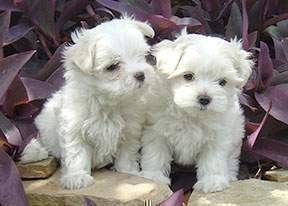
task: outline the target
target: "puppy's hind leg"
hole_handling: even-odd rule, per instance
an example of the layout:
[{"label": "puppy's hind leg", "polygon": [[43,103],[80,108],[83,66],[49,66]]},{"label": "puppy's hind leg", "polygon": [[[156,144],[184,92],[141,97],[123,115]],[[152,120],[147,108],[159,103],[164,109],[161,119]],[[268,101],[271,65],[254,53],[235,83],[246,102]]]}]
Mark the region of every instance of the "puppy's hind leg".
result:
[{"label": "puppy's hind leg", "polygon": [[20,159],[22,163],[36,162],[47,158],[48,157],[48,153],[46,149],[41,145],[38,139],[32,139],[28,145],[26,146],[21,155]]}]

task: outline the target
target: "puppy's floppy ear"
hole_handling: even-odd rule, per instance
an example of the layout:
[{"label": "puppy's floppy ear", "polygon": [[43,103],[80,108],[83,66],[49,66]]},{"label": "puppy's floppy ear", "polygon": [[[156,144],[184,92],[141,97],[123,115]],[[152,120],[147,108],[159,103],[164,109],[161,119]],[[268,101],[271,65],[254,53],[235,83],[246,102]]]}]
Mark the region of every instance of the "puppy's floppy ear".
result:
[{"label": "puppy's floppy ear", "polygon": [[66,69],[70,69],[75,67],[76,66],[77,67],[84,72],[87,73],[91,74],[93,71],[94,63],[94,59],[95,45],[91,44],[89,40],[89,36],[85,37],[84,37],[87,31],[88,33],[88,30],[83,29],[76,31],[71,34],[72,42],[73,40],[74,44],[66,46],[66,47],[63,54],[64,58],[64,63],[66,67]]},{"label": "puppy's floppy ear", "polygon": [[241,89],[246,84],[252,72],[252,69],[254,65],[254,61],[250,59],[252,54],[246,51],[242,48],[242,43],[241,41],[237,41],[237,39],[232,39],[230,42],[231,49],[229,52],[232,57],[234,66],[235,70],[236,69],[240,79],[239,86]]},{"label": "puppy's floppy ear", "polygon": [[128,14],[125,14],[120,18],[127,21],[128,22],[129,22],[135,26],[135,27],[141,31],[143,35],[148,37],[153,38],[155,34],[154,30],[153,29],[147,22],[143,22],[136,20],[135,19],[133,16],[129,16]]},{"label": "puppy's floppy ear", "polygon": [[175,47],[175,43],[172,41],[168,40],[164,40],[159,43],[153,46],[152,51],[153,55],[156,57],[157,61],[157,69],[168,78],[176,69],[178,64],[178,60],[177,56],[178,54]]}]

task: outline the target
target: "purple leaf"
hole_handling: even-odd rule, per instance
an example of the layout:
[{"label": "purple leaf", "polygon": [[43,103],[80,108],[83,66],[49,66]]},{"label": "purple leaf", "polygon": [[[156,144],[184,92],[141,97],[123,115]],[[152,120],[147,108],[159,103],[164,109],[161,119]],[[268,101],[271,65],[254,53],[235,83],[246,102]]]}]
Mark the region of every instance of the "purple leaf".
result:
[{"label": "purple leaf", "polygon": [[4,11],[8,10],[13,11],[19,11],[20,9],[15,5],[14,0],[0,0],[0,10],[4,10]]},{"label": "purple leaf", "polygon": [[284,71],[286,72],[279,73],[273,77],[271,82],[271,86],[273,86],[281,84],[288,83],[288,71]]},{"label": "purple leaf", "polygon": [[252,98],[248,95],[244,93],[242,93],[239,97],[239,98],[241,105],[243,105],[247,107],[252,111],[254,112],[258,110],[257,105],[257,104],[253,98]]},{"label": "purple leaf", "polygon": [[284,63],[288,63],[288,40],[284,39],[279,40],[275,38],[272,38],[274,43],[275,53],[275,59],[280,61]]},{"label": "purple leaf", "polygon": [[288,99],[288,84],[280,84],[280,85],[268,87],[263,93],[255,93],[255,97],[257,101],[266,112],[269,110],[269,106],[271,101],[272,101],[272,107],[270,113],[270,115],[274,117],[276,119],[286,124],[288,124],[288,109],[287,105]]},{"label": "purple leaf", "polygon": [[181,190],[179,190],[171,195],[167,200],[159,204],[161,205],[158,206],[183,206],[184,200],[184,192],[181,188]]},{"label": "purple leaf", "polygon": [[288,149],[288,144],[268,138],[259,138],[254,146],[252,150],[248,151],[258,155],[259,155],[274,161],[279,162],[282,166],[287,167],[288,167],[288,152],[287,147]]},{"label": "purple leaf", "polygon": [[16,126],[7,118],[4,116],[2,112],[0,112],[0,128],[3,133],[5,136],[9,144],[10,144],[14,146],[20,146],[22,142],[22,138],[20,132]]},{"label": "purple leaf", "polygon": [[57,34],[61,29],[61,27],[72,17],[76,15],[79,11],[83,9],[89,4],[89,0],[71,0],[73,1],[69,1],[66,3],[65,4],[61,14],[57,21],[56,26]]},{"label": "purple leaf", "polygon": [[252,148],[254,145],[260,132],[266,121],[268,117],[269,113],[271,109],[272,104],[271,101],[268,109],[260,124],[256,130],[251,134],[247,136],[247,142],[249,147]]},{"label": "purple leaf", "polygon": [[127,4],[131,4],[130,5],[138,8],[144,11],[148,12],[152,14],[157,14],[156,9],[147,2],[149,1],[137,0],[121,0],[119,1]]},{"label": "purple leaf", "polygon": [[35,75],[35,78],[43,81],[47,79],[61,64],[62,54],[62,52],[64,48],[65,44],[63,44],[59,46],[53,55],[50,59],[39,72],[39,73]]},{"label": "purple leaf", "polygon": [[54,19],[55,5],[55,1],[57,0],[44,0],[46,1],[40,0],[26,0],[25,3],[25,8],[26,14],[30,17],[33,24],[37,26],[44,34],[52,39],[56,44],[56,33]]},{"label": "purple leaf", "polygon": [[156,0],[152,0],[151,2],[151,6],[155,12],[157,14],[161,15],[166,18],[170,18],[172,15],[171,10],[172,12],[171,8],[171,4],[170,0],[160,0],[162,1]]},{"label": "purple leaf", "polygon": [[96,206],[96,203],[94,201],[87,197],[84,197],[84,206]]},{"label": "purple leaf", "polygon": [[226,30],[225,35],[227,39],[235,38],[236,37],[240,38],[242,34],[242,18],[240,10],[237,4],[237,3],[234,2],[232,5],[230,16],[228,22],[226,26]]},{"label": "purple leaf", "polygon": [[38,133],[38,131],[36,127],[33,123],[33,119],[29,119],[31,120],[21,120],[13,121],[13,123],[19,130],[22,137],[22,141],[18,148],[17,149],[17,155],[21,154],[21,153],[25,147],[31,140],[32,138],[36,138]]},{"label": "purple leaf", "polygon": [[1,205],[6,206],[4,205],[23,206],[28,206],[29,204],[25,194],[23,186],[21,180],[19,176],[19,173],[12,159],[0,148],[0,201]]},{"label": "purple leaf", "polygon": [[65,81],[64,76],[64,68],[62,64],[55,72],[51,74],[49,78],[47,79],[47,83],[48,82],[54,86],[57,90],[61,88],[63,85]]},{"label": "purple leaf", "polygon": [[33,79],[31,78],[22,77],[21,80],[22,81],[24,86],[26,89],[28,100],[28,102],[35,101],[33,100],[45,99],[49,97],[54,91],[55,93],[55,87],[47,82],[42,81]]},{"label": "purple leaf", "polygon": [[248,34],[248,25],[249,25],[248,21],[248,17],[246,5],[246,0],[242,0],[242,17],[243,15],[242,19],[243,23],[242,21],[242,36],[243,44],[243,48],[247,50],[249,49]]},{"label": "purple leaf", "polygon": [[123,14],[126,13],[129,15],[134,15],[137,19],[142,20],[147,20],[148,16],[149,18],[149,13],[138,8],[132,6],[128,4],[123,2],[119,2],[111,0],[95,0],[102,5],[118,12]]},{"label": "purple leaf", "polygon": [[253,32],[248,35],[249,49],[250,49],[255,46],[257,39],[258,35],[258,31],[255,31]]},{"label": "purple leaf", "polygon": [[260,52],[258,58],[258,67],[257,69],[260,79],[258,79],[260,89],[266,88],[270,83],[273,76],[273,72],[274,70],[272,61],[270,57],[269,49],[266,43],[262,42],[260,42]]},{"label": "purple leaf", "polygon": [[20,70],[23,66],[32,56],[35,52],[36,51],[27,51],[29,52],[25,52],[12,55],[0,60],[0,98],[2,98],[4,94],[5,94],[11,83],[14,79]]},{"label": "purple leaf", "polygon": [[12,117],[14,112],[14,109],[16,105],[23,104],[28,102],[27,92],[25,87],[18,74],[14,79],[6,93],[6,97],[2,108],[2,111],[5,112],[5,115]]},{"label": "purple leaf", "polygon": [[18,120],[22,120],[29,119],[33,118],[35,115],[40,109],[41,108],[39,108],[32,103],[27,103],[25,104],[21,104],[23,105],[16,106],[15,110],[16,110],[15,112],[14,119]]},{"label": "purple leaf", "polygon": [[20,23],[16,25],[11,27],[8,32],[4,40],[4,46],[8,45],[14,42],[23,37],[29,32],[33,29],[33,26],[31,26],[25,23]]},{"label": "purple leaf", "polygon": [[5,11],[2,13],[0,13],[0,60],[4,56],[2,47],[4,42],[5,37],[7,34],[9,28],[11,12],[9,11]]}]

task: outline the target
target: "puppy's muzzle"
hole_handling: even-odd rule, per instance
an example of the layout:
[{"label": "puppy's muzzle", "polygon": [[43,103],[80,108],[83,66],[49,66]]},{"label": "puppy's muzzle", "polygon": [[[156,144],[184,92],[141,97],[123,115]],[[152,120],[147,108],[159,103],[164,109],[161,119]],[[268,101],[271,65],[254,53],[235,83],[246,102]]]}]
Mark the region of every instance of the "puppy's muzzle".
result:
[{"label": "puppy's muzzle", "polygon": [[211,97],[210,97],[206,95],[199,95],[198,97],[198,101],[200,105],[204,106],[208,106],[206,105],[210,104],[211,100],[212,100]]},{"label": "puppy's muzzle", "polygon": [[141,82],[143,82],[145,79],[145,74],[142,72],[137,72],[134,74],[134,78]]}]

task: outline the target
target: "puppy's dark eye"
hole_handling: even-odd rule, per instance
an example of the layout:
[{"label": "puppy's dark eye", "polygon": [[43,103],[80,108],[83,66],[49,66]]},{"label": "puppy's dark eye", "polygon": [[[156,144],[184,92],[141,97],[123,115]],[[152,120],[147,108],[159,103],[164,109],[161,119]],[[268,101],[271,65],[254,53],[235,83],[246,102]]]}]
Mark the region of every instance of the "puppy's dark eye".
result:
[{"label": "puppy's dark eye", "polygon": [[107,70],[105,71],[111,72],[117,70],[119,67],[119,63],[115,63],[117,64],[113,64],[105,69]]},{"label": "puppy's dark eye", "polygon": [[156,65],[157,61],[155,56],[151,54],[149,54],[145,56],[146,62],[153,66]]},{"label": "puppy's dark eye", "polygon": [[220,87],[221,86],[225,86],[227,83],[228,82],[224,79],[220,79],[219,82]]},{"label": "puppy's dark eye", "polygon": [[183,76],[185,80],[190,81],[194,80],[194,74],[192,73],[187,73],[189,74],[184,74],[184,76]]}]

